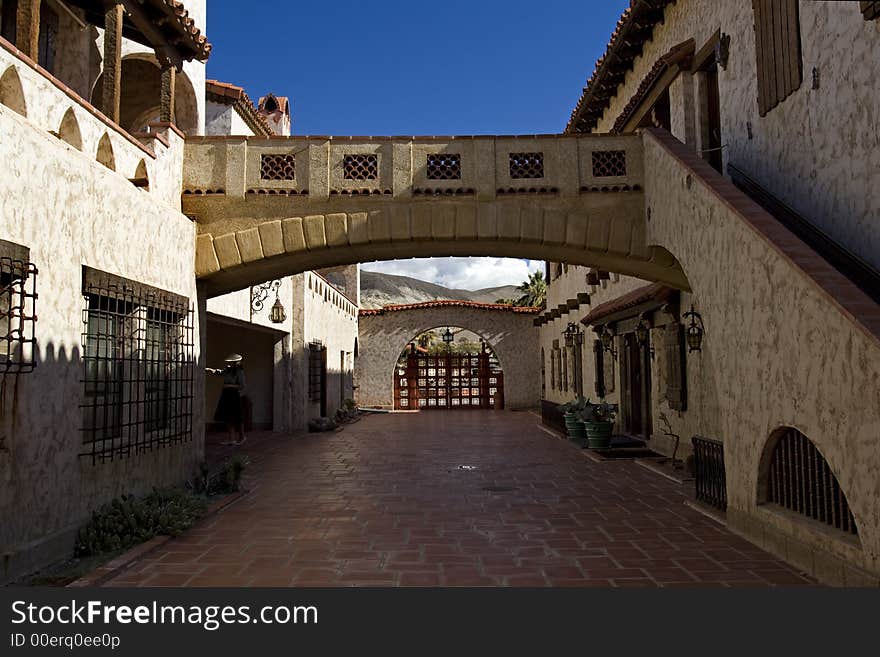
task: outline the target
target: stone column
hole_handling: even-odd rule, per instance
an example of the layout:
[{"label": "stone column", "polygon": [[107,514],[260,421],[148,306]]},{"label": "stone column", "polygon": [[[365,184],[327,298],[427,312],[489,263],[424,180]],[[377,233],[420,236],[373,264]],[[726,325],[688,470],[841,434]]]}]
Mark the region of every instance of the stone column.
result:
[{"label": "stone column", "polygon": [[160,121],[163,122],[175,124],[175,98],[176,76],[177,69],[174,65],[166,64],[162,66],[161,89]]},{"label": "stone column", "polygon": [[105,4],[105,28],[104,39],[103,84],[100,110],[114,122],[118,123],[120,119],[121,65],[122,30],[124,13],[122,4],[109,2]]},{"label": "stone column", "polygon": [[26,55],[36,62],[38,60],[40,21],[40,8],[41,0],[18,0],[16,16],[16,47]]}]

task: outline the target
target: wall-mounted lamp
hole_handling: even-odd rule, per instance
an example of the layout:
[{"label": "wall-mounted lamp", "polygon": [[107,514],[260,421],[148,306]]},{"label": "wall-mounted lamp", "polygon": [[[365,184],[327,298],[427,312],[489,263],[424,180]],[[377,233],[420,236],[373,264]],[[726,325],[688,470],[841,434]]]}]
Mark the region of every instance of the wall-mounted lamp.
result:
[{"label": "wall-mounted lamp", "polygon": [[614,342],[612,334],[609,331],[607,327],[603,327],[602,333],[599,335],[604,351],[605,351],[611,354],[612,358],[616,359],[617,353],[614,347]]},{"label": "wall-mounted lamp", "polygon": [[286,319],[286,314],[279,297],[279,291],[281,284],[281,280],[273,280],[251,287],[251,316],[256,313],[261,312],[267,299],[273,290],[276,295],[276,299],[270,311],[270,320],[274,323],[283,323]]},{"label": "wall-mounted lamp", "polygon": [[565,341],[566,347],[572,347],[576,345],[581,345],[583,342],[583,333],[575,323],[569,322],[563,334]]},{"label": "wall-mounted lamp", "polygon": [[692,305],[690,311],[683,314],[682,319],[690,318],[690,322],[686,329],[686,339],[689,352],[697,351],[701,351],[701,346],[703,337],[705,331],[701,315],[694,310],[694,306]]},{"label": "wall-mounted lamp", "polygon": [[270,321],[277,324],[285,323],[286,317],[286,313],[278,295],[276,291],[276,299],[270,311]]},{"label": "wall-mounted lamp", "polygon": [[635,330],[635,333],[638,344],[643,347],[647,347],[651,359],[654,359],[655,355],[655,351],[650,342],[650,330],[644,319],[641,319]]}]

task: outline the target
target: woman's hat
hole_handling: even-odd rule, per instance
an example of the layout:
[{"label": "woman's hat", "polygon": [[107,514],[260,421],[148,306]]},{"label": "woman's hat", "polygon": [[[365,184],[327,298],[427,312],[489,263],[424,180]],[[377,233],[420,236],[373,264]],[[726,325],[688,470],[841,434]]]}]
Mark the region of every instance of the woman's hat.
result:
[{"label": "woman's hat", "polygon": [[242,361],[243,358],[241,354],[232,353],[225,358],[225,362],[229,363],[233,363]]}]

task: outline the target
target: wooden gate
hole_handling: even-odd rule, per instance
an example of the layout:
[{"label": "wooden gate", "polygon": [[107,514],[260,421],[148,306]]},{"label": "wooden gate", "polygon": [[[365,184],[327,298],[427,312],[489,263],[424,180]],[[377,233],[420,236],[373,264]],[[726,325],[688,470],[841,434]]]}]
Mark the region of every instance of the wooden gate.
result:
[{"label": "wooden gate", "polygon": [[411,350],[404,364],[399,364],[395,369],[394,392],[394,409],[400,410],[445,409],[493,409],[498,398],[499,408],[503,408],[503,371],[491,366],[489,353],[465,354],[445,354],[433,355]]}]

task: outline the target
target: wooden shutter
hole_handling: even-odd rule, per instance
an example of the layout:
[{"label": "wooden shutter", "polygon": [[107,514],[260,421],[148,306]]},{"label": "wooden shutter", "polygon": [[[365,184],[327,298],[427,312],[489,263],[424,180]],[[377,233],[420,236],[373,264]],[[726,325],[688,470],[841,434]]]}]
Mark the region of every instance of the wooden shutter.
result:
[{"label": "wooden shutter", "polygon": [[757,78],[759,113],[763,116],[799,88],[803,78],[800,37],[798,0],[752,0],[754,14],[757,69]]},{"label": "wooden shutter", "polygon": [[665,380],[666,388],[665,397],[671,409],[681,411],[686,410],[686,367],[684,347],[684,334],[683,327],[677,323],[671,323],[665,326],[663,341],[665,368]]},{"label": "wooden shutter", "polygon": [[594,388],[596,396],[603,399],[606,395],[604,376],[604,351],[601,340],[594,340],[593,348],[594,354],[594,367],[595,371],[594,384]]}]

